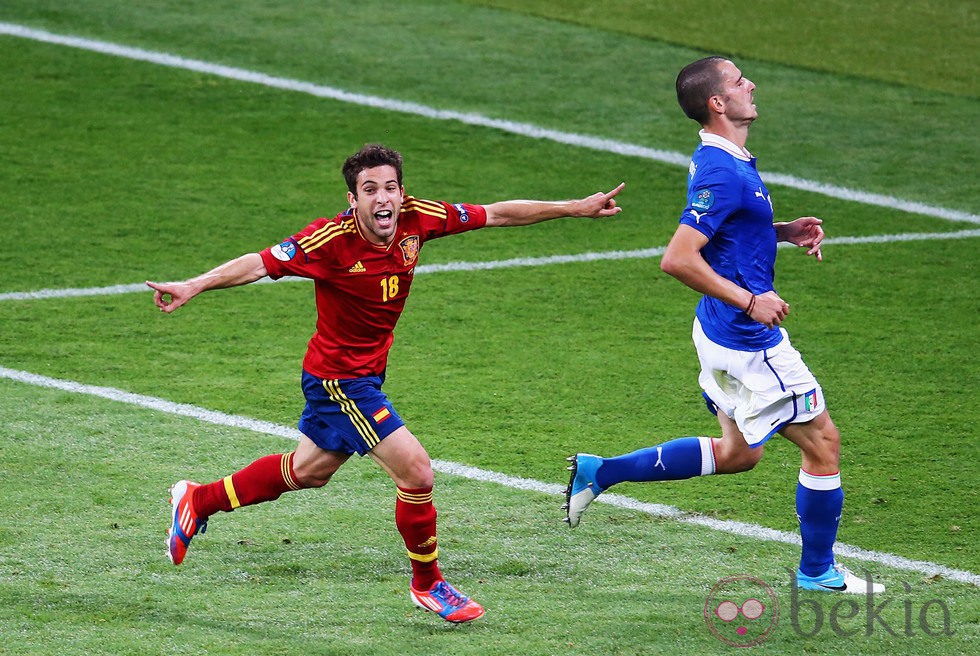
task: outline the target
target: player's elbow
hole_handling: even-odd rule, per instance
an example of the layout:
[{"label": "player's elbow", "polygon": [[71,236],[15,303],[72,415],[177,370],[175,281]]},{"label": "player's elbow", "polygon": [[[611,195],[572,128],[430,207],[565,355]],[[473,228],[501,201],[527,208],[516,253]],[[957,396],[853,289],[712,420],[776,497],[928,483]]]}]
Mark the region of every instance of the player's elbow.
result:
[{"label": "player's elbow", "polygon": [[660,267],[663,272],[671,276],[677,278],[682,269],[682,262],[668,249],[661,258],[660,263]]}]

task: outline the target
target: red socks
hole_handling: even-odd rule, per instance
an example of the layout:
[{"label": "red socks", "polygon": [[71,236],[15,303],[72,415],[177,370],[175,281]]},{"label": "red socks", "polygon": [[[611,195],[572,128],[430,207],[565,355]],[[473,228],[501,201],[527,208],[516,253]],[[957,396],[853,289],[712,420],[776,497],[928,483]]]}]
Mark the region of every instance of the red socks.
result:
[{"label": "red socks", "polygon": [[[271,455],[260,458],[234,474],[201,486],[195,490],[192,502],[200,522],[219,511],[229,512],[239,507],[274,500],[287,491],[302,489],[292,469],[293,452]],[[438,553],[436,534],[436,511],[432,498],[432,488],[397,488],[395,515],[396,526],[405,543],[413,570],[412,586],[418,590],[426,591],[443,578],[437,563]]]},{"label": "red socks", "polygon": [[418,590],[426,591],[442,578],[437,562],[438,554],[436,535],[436,510],[432,500],[432,487],[412,489],[397,487],[397,494],[395,514],[396,525],[405,543],[413,570],[412,586]]},{"label": "red socks", "polygon": [[195,492],[192,500],[195,511],[202,521],[217,511],[229,512],[239,507],[276,499],[286,491],[302,489],[297,482],[292,468],[293,452],[271,455],[260,458],[236,473],[200,487]]}]

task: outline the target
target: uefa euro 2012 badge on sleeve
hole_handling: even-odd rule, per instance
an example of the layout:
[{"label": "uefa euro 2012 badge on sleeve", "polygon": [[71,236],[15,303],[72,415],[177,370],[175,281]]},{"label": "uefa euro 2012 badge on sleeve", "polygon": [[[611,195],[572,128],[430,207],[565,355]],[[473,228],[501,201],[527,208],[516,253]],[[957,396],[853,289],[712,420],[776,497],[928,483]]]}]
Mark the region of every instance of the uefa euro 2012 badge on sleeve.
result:
[{"label": "uefa euro 2012 badge on sleeve", "polygon": [[694,209],[705,211],[712,207],[714,200],[713,192],[709,189],[705,188],[697,191],[694,195],[693,200],[691,204]]},{"label": "uefa euro 2012 badge on sleeve", "polygon": [[296,254],[296,246],[291,240],[287,240],[270,248],[270,253],[278,260],[285,262],[291,260]]}]

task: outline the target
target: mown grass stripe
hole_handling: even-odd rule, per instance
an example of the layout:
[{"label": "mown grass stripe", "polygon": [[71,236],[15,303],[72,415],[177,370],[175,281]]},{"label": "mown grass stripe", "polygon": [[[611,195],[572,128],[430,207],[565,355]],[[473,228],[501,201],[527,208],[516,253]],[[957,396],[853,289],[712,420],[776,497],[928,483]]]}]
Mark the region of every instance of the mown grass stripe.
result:
[{"label": "mown grass stripe", "polygon": [[[457,121],[467,125],[490,128],[535,139],[544,139],[563,144],[686,167],[690,164],[690,155],[593,136],[566,132],[504,119],[496,119],[479,114],[440,109],[417,103],[351,92],[341,89],[178,56],[171,54],[68,35],[62,35],[10,23],[0,22],[0,34],[86,50],[123,58],[151,63],[177,69],[182,69],[358,105],[446,121]],[[837,198],[948,220],[980,224],[980,216],[965,212],[805,179],[786,174],[763,172],[762,176],[768,182]]]}]

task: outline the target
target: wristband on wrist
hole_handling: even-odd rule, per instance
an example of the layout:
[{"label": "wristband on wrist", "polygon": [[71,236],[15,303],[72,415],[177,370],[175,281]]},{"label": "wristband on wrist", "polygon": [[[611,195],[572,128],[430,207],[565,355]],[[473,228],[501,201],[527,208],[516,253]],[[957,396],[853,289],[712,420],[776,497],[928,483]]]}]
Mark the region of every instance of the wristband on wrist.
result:
[{"label": "wristband on wrist", "polygon": [[745,310],[745,313],[750,316],[756,302],[756,295],[752,295],[752,296]]}]

